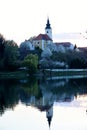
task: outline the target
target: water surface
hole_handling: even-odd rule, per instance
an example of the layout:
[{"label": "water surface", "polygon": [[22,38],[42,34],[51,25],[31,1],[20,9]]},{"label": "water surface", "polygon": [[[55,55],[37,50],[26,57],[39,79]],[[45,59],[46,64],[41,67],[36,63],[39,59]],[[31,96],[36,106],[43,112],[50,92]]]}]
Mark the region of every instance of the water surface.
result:
[{"label": "water surface", "polygon": [[87,79],[86,78],[70,79],[55,79],[57,80],[49,79],[41,79],[31,78],[33,79],[21,80],[0,80],[0,130],[37,130],[50,130],[48,129],[55,130],[87,130],[87,83]]}]

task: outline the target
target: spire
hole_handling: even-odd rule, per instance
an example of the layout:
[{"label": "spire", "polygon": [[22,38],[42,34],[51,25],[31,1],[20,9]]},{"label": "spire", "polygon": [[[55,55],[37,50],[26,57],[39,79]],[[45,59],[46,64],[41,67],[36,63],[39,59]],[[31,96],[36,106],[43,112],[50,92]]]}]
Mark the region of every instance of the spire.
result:
[{"label": "spire", "polygon": [[46,28],[44,29],[51,29],[50,22],[49,21],[49,17],[47,20]]},{"label": "spire", "polygon": [[47,23],[45,29],[45,34],[47,34],[52,40],[52,27],[51,29],[49,18],[47,18]]}]

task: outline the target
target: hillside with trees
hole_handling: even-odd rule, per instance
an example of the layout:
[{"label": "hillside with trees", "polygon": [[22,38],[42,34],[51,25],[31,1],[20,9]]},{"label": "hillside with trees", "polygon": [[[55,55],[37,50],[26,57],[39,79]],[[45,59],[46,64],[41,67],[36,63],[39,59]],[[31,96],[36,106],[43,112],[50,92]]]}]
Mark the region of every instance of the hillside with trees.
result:
[{"label": "hillside with trees", "polygon": [[[43,69],[50,68],[48,69],[65,68],[78,69],[83,68],[87,68],[87,55],[86,51],[85,51],[78,49],[76,45],[73,48],[70,43],[70,47],[66,48],[64,44],[61,44],[61,45],[57,43],[57,45],[54,43],[47,46],[45,50],[42,50],[38,47],[33,47],[31,43],[28,40],[26,45],[24,41],[19,47],[13,40],[6,40],[2,34],[0,34],[0,71],[15,71],[20,69],[21,68],[26,68],[30,74],[36,73],[38,69]],[[32,47],[32,50],[29,48]]]}]

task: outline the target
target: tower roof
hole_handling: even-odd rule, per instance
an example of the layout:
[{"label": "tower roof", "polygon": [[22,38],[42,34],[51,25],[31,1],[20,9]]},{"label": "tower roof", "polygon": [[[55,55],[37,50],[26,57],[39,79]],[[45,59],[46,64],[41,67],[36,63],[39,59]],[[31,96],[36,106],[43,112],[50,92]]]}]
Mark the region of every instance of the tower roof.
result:
[{"label": "tower roof", "polygon": [[45,29],[51,29],[50,22],[49,23],[49,19],[48,17],[47,22]]}]

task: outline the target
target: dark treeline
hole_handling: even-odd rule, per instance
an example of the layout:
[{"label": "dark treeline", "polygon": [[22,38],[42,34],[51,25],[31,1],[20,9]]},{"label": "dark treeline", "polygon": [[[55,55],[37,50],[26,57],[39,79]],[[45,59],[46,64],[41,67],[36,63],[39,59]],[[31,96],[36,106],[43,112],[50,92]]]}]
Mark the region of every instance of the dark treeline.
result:
[{"label": "dark treeline", "polygon": [[16,70],[14,69],[18,68],[18,55],[19,57],[18,47],[16,43],[12,40],[5,40],[5,37],[4,39],[3,35],[0,34],[0,70]]}]

